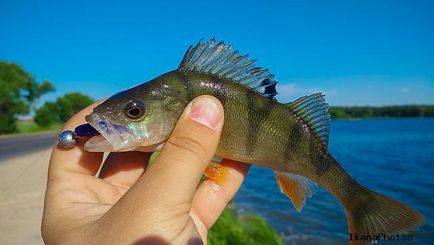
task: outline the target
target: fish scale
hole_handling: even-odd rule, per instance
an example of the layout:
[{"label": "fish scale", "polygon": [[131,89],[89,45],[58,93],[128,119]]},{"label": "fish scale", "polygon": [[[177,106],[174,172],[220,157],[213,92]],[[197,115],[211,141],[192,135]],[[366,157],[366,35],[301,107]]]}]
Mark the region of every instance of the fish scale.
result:
[{"label": "fish scale", "polygon": [[[280,163],[282,155],[288,152],[284,144],[289,138],[287,129],[295,123],[288,121],[289,112],[286,106],[280,104],[274,100],[270,100],[244,86],[232,82],[228,80],[225,81],[214,76],[205,74],[189,73],[182,72],[186,79],[189,80],[189,85],[195,92],[188,95],[185,99],[189,101],[198,96],[203,95],[212,95],[218,98],[223,104],[225,111],[225,123],[222,132],[221,140],[218,147],[217,154],[221,157],[231,157],[238,156],[235,160],[257,164],[262,166],[271,167],[279,160]],[[183,82],[167,79],[163,76],[162,79],[171,83],[181,83]],[[282,164],[281,168],[285,168],[288,164]],[[177,77],[169,74],[166,76]],[[189,90],[186,86],[184,90]],[[178,70],[173,73],[179,73]],[[278,154],[269,154],[270,152]],[[296,140],[293,144],[297,144]]]}]

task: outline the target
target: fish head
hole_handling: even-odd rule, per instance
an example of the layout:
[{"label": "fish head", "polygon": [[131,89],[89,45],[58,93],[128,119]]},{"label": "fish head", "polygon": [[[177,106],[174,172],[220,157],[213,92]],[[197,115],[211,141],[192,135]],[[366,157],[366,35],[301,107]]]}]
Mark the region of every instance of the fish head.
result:
[{"label": "fish head", "polygon": [[101,104],[94,108],[92,113],[85,117],[86,121],[96,129],[101,135],[95,136],[89,139],[84,146],[85,150],[93,152],[122,151],[126,151],[135,150],[151,152],[158,150],[164,142],[169,136],[183,110],[183,106],[178,103],[169,96],[166,96],[161,86],[151,86],[144,84],[118,93],[109,98]]}]

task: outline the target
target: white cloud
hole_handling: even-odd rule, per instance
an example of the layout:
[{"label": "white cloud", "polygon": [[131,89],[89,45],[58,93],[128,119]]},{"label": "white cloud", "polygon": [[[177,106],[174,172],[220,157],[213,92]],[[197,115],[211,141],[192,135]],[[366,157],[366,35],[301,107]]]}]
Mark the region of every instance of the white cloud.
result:
[{"label": "white cloud", "polygon": [[356,75],[345,77],[331,77],[311,79],[290,80],[285,82],[280,82],[277,88],[278,94],[277,99],[282,102],[287,102],[295,100],[299,97],[322,91],[326,96],[326,101],[332,105],[369,105],[374,106],[391,105],[414,104],[434,104],[434,79],[427,77],[396,77],[380,75],[367,76]]},{"label": "white cloud", "polygon": [[277,99],[282,102],[287,102],[292,101],[300,97],[320,92],[326,95],[326,97],[330,97],[336,95],[338,90],[334,89],[326,89],[315,87],[303,87],[295,83],[279,83],[277,86],[277,90],[279,94],[277,95]]},{"label": "white cloud", "polygon": [[281,93],[289,95],[296,93],[297,89],[297,88],[296,84],[284,84],[278,83],[277,85],[277,89],[279,93]]}]

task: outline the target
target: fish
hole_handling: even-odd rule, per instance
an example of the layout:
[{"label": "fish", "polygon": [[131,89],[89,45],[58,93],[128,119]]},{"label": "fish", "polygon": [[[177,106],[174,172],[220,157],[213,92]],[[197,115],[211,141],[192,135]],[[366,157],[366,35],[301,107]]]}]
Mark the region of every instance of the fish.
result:
[{"label": "fish", "polygon": [[[178,68],[139,85],[115,94],[96,107],[84,119],[101,134],[87,140],[84,147],[88,151],[126,151],[135,150],[152,152],[160,149],[169,137],[185,107],[196,97],[202,95],[210,95],[215,97],[223,104],[225,120],[215,157],[271,168],[274,172],[276,181],[280,189],[291,201],[295,209],[300,212],[308,199],[313,195],[318,185],[328,191],[338,199],[346,211],[349,233],[362,237],[373,237],[382,234],[392,235],[407,232],[420,226],[424,221],[424,216],[409,206],[367,188],[359,183],[348,174],[328,150],[330,116],[328,111],[329,107],[322,92],[307,95],[288,103],[279,103],[275,97],[277,93],[275,77],[268,70],[257,66],[255,60],[246,55],[242,55],[230,45],[212,38],[207,41],[202,40],[188,48]],[[372,241],[360,240],[351,240],[349,244],[367,244]]]}]

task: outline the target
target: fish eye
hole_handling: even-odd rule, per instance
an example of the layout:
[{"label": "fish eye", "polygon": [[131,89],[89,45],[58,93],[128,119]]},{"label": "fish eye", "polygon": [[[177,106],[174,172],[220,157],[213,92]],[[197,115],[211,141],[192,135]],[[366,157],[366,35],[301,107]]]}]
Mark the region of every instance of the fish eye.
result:
[{"label": "fish eye", "polygon": [[142,101],[138,100],[130,100],[127,104],[124,109],[125,115],[129,118],[133,120],[140,120],[145,114],[145,107]]}]

